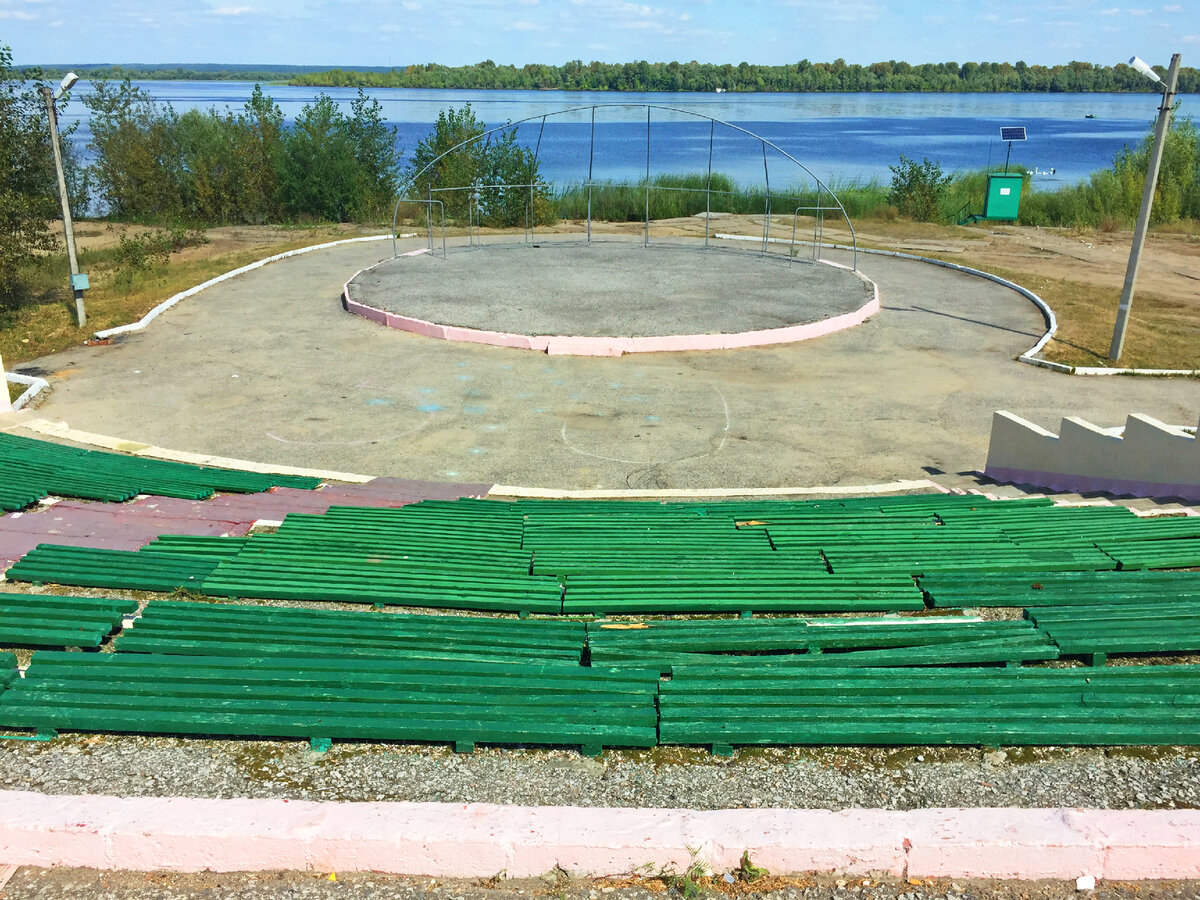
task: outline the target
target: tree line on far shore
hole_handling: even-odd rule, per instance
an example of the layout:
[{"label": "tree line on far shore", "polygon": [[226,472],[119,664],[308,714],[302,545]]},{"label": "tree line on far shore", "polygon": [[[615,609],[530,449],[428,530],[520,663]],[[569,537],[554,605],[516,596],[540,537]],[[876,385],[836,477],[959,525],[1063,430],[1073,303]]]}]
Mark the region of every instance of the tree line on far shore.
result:
[{"label": "tree line on far shore", "polygon": [[[310,71],[248,67],[161,68],[117,65],[74,67],[80,78],[117,81],[129,78],[144,80],[210,80],[280,82],[301,86],[329,87],[670,92],[932,92],[1011,93],[1151,92],[1156,89],[1146,78],[1124,63],[1110,66],[1078,61],[1050,66],[1014,62],[952,62],[912,64],[894,59],[860,66],[838,59],[830,63],[802,60],[788,65],[722,64],[692,62],[637,62],[617,63],[571,61],[561,64],[500,65],[490,60],[460,67],[430,63],[387,69],[375,67]],[[1179,93],[1200,93],[1200,69],[1181,66],[1178,85]],[[26,77],[60,78],[66,68],[18,70]],[[1166,67],[1155,66],[1161,77]]]},{"label": "tree line on far shore", "polygon": [[[719,64],[692,62],[649,63],[645,61],[617,63],[571,61],[561,65],[528,64],[523,66],[499,65],[490,60],[471,65],[453,67],[432,63],[411,65],[385,72],[338,69],[292,76],[290,84],[312,86],[390,88],[630,91],[647,92],[1008,92],[1057,93],[1086,92],[1144,92],[1156,90],[1146,78],[1125,63],[1109,66],[1077,61],[1051,66],[988,62],[954,62],[914,64],[892,60],[863,65],[849,64],[840,58],[829,63],[804,60],[789,65]],[[1200,69],[1180,67],[1178,86],[1179,93],[1200,92]]]}]

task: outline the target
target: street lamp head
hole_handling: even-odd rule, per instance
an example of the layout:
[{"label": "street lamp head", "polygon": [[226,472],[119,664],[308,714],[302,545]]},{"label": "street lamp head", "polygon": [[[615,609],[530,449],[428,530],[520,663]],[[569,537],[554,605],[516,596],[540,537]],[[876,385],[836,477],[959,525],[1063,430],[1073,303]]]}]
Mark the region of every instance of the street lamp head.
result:
[{"label": "street lamp head", "polygon": [[1137,56],[1133,56],[1129,61],[1129,65],[1152,82],[1157,84],[1161,84],[1161,78],[1148,64]]},{"label": "street lamp head", "polygon": [[58,88],[53,95],[55,101],[61,98],[78,80],[78,76],[73,72],[68,72],[62,79]]}]

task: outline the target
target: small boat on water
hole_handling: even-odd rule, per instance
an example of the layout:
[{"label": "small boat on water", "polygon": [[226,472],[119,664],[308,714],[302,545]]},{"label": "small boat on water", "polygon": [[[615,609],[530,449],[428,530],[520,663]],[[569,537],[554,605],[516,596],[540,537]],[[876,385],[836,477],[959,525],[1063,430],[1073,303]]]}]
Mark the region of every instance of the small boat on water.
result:
[{"label": "small boat on water", "polygon": [[1086,120],[1087,119],[1094,119],[1096,118],[1095,114],[1091,113],[1089,113],[1085,115]]}]

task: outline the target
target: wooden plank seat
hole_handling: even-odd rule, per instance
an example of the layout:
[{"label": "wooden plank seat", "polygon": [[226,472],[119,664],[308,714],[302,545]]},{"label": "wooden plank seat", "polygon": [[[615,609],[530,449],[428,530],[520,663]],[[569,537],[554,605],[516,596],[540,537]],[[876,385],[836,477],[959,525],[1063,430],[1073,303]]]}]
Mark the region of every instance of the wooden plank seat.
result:
[{"label": "wooden plank seat", "polygon": [[415,566],[392,567],[374,563],[332,559],[315,564],[290,564],[266,556],[245,560],[240,557],[219,563],[204,580],[201,589],[206,595],[242,599],[285,599],[467,609],[508,612],[560,614],[562,588],[556,579],[505,573],[496,574],[431,570]]},{"label": "wooden plank seat", "polygon": [[660,741],[664,744],[701,744],[725,753],[732,745],[792,744],[979,745],[1200,745],[1200,665],[1110,667],[1106,668],[964,668],[894,669],[884,668],[808,668],[792,672],[735,669],[724,672],[676,666],[671,680],[660,684]]},{"label": "wooden plank seat", "polygon": [[588,624],[588,649],[593,665],[656,667],[666,675],[676,666],[686,666],[694,672],[707,665],[716,673],[727,668],[743,669],[818,666],[916,666],[1030,661],[1058,658],[1058,649],[1032,622],[1018,620],[985,622],[978,619],[960,620],[888,617],[865,619],[834,619],[667,620],[638,622],[594,622]]},{"label": "wooden plank seat", "polygon": [[170,592],[180,588],[197,589],[216,564],[215,559],[128,551],[121,551],[47,544],[40,544],[6,571],[8,580],[27,582],[37,585],[50,583],[101,588]]},{"label": "wooden plank seat", "polygon": [[104,639],[121,625],[124,616],[134,613],[139,605],[136,601],[98,598],[0,593],[0,646],[96,648]]},{"label": "wooden plank seat", "polygon": [[1095,571],[1091,572],[953,572],[933,571],[922,576],[918,582],[931,604],[939,608],[990,607],[1033,607],[1079,605],[1122,605],[1142,600],[1169,599],[1200,599],[1200,572]]},{"label": "wooden plank seat", "polygon": [[6,473],[0,479],[0,513],[5,512],[19,511],[35,504],[50,493],[38,479],[19,477],[12,473]]},{"label": "wooden plank seat", "polygon": [[1041,607],[1027,610],[1025,615],[1052,639],[1064,655],[1086,655],[1092,663],[1103,663],[1108,654],[1129,653],[1179,654],[1200,651],[1200,598],[1180,601],[1164,593],[1160,600],[1128,602],[1116,607],[1108,605],[1086,606]]},{"label": "wooden plank seat", "polygon": [[16,654],[8,651],[0,651],[0,694],[15,680],[19,677],[18,664]]},{"label": "wooden plank seat", "polygon": [[0,434],[0,486],[10,484],[33,486],[49,494],[115,502],[127,500],[141,493],[190,499],[204,499],[217,491],[257,493],[278,486],[312,489],[319,485],[319,479],[198,466],[184,463],[130,456],[105,451],[81,449],[11,434]]},{"label": "wooden plank seat", "polygon": [[477,743],[575,745],[592,754],[607,746],[649,747],[656,743],[655,693],[658,673],[623,670],[612,672],[559,663],[515,665],[439,660],[324,659],[276,657],[202,657],[128,653],[86,654],[37,651],[25,676],[0,695],[0,727],[55,732],[59,730],[279,738],[309,738],[449,742],[465,750]]},{"label": "wooden plank seat", "polygon": [[182,601],[150,601],[133,627],[125,631],[116,643],[118,652],[130,652],[212,656],[277,655],[289,656],[471,659],[484,661],[580,663],[586,638],[585,625],[578,622],[486,617],[399,614],[372,612],[318,610]]},{"label": "wooden plank seat", "polygon": [[891,574],[872,577],[841,577],[822,570],[806,573],[782,566],[753,570],[744,574],[708,570],[685,571],[673,570],[633,574],[578,574],[567,577],[563,597],[563,613],[576,615],[739,612],[887,612],[923,610],[924,599],[909,575]]}]

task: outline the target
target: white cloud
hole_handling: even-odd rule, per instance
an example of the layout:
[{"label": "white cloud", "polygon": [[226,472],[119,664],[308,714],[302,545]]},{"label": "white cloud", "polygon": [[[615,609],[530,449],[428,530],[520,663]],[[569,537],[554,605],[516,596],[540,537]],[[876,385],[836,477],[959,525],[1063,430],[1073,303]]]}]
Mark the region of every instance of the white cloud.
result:
[{"label": "white cloud", "polygon": [[406,0],[400,4],[404,10],[410,12],[416,12],[422,9],[421,3],[417,2],[412,2],[412,0]]},{"label": "white cloud", "polygon": [[1149,15],[1153,12],[1149,9],[1129,9],[1128,11],[1130,15],[1138,17]]},{"label": "white cloud", "polygon": [[8,10],[0,9],[0,19],[11,19],[25,21],[32,21],[36,19],[36,16],[22,10]]},{"label": "white cloud", "polygon": [[245,6],[223,6],[212,9],[213,14],[219,16],[239,16],[249,14],[255,11],[253,7]]},{"label": "white cloud", "polygon": [[508,24],[504,27],[504,31],[518,31],[529,32],[541,30],[541,26],[536,23],[527,21],[515,21]]},{"label": "white cloud", "polygon": [[1176,4],[1172,5],[1166,5],[1162,7],[1163,11],[1169,13],[1183,13],[1183,6]]},{"label": "white cloud", "polygon": [[1100,14],[1104,16],[1114,16],[1119,15],[1121,9],[1117,8],[1108,8],[1110,9],[1101,10]]}]

